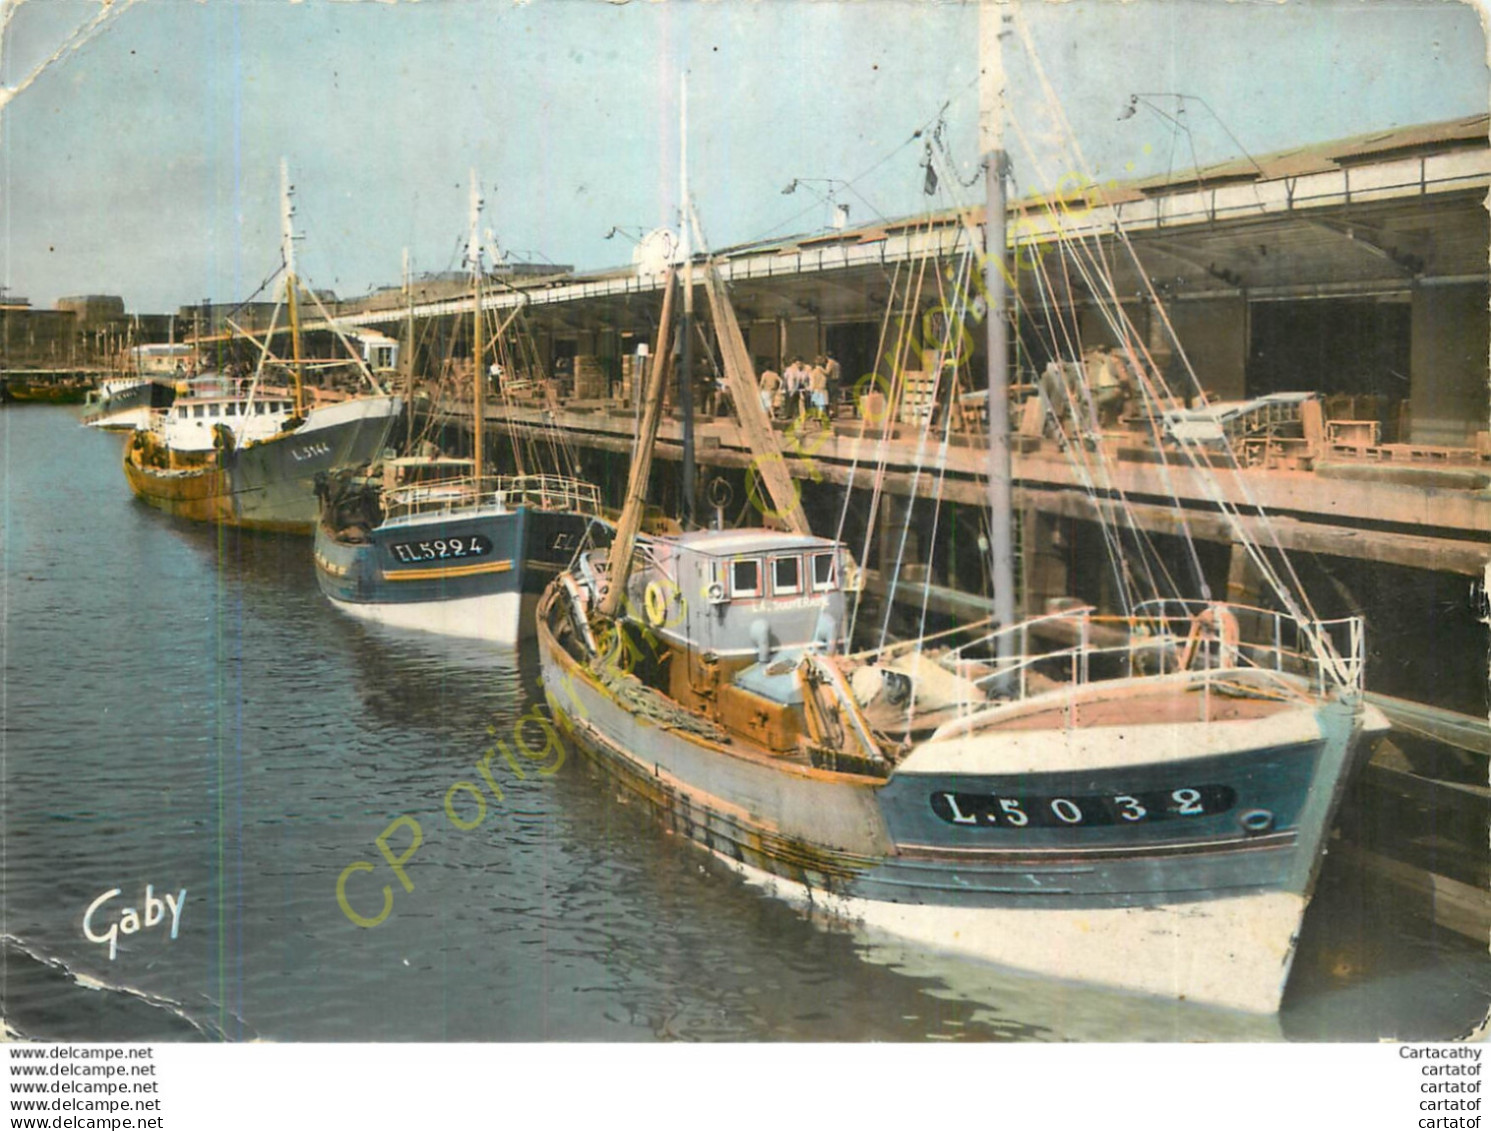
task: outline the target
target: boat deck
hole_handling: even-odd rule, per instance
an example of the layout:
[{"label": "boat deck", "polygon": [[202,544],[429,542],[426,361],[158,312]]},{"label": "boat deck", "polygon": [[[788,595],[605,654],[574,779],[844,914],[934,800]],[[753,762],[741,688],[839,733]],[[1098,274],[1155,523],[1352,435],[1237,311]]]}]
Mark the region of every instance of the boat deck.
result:
[{"label": "boat deck", "polygon": [[1270,717],[1297,705],[1284,698],[1263,697],[1256,689],[1220,682],[1203,681],[1161,692],[1101,698],[1074,699],[1065,704],[1054,704],[1044,709],[1016,716],[994,725],[991,729],[1016,730],[1044,730],[1065,726],[1089,727],[1253,720]]}]

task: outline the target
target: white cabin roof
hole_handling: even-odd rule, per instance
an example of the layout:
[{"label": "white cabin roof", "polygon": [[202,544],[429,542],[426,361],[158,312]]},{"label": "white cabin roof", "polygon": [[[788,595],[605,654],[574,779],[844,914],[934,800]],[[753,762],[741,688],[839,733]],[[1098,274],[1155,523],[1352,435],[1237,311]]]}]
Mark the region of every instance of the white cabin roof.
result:
[{"label": "white cabin roof", "polygon": [[709,556],[736,556],[744,554],[764,554],[788,552],[799,550],[825,550],[834,548],[839,544],[828,538],[759,528],[754,529],[717,531],[713,530],[692,532],[657,541],[671,542],[680,549]]}]

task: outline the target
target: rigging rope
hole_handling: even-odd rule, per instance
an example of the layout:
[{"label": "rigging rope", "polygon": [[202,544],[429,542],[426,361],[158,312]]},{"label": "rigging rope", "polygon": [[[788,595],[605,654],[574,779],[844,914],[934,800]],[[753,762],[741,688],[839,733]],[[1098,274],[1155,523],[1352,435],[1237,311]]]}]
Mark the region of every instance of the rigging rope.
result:
[{"label": "rigging rope", "polygon": [[[1292,617],[1296,618],[1316,658],[1342,683],[1351,682],[1347,666],[1318,617],[1274,527],[1266,521],[1260,524],[1288,580],[1280,574],[1243,518],[1242,510],[1222,489],[1219,473],[1228,472],[1230,485],[1255,517],[1265,517],[1229,443],[1223,445],[1221,466],[1198,440],[1172,436],[1181,452],[1199,473],[1197,478],[1213,505],[1226,517],[1234,539]],[[1205,406],[1206,399],[1192,365],[1119,217],[1114,213],[1112,226],[1138,270],[1146,292],[1175,346],[1176,354]],[[1086,165],[1058,98],[1035,50],[1028,25],[1017,10],[1014,22],[1052,112],[1056,115],[1085,174]],[[1141,377],[1173,396],[1166,381],[1151,362]],[[1116,316],[1128,324],[1120,305]]]}]

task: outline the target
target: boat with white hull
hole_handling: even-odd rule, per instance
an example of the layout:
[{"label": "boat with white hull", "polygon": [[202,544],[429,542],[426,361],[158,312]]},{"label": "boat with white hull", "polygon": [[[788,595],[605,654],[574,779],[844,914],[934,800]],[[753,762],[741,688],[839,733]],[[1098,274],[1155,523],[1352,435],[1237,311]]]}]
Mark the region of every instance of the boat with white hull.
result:
[{"label": "boat with white hull", "polygon": [[[774,894],[938,948],[1053,976],[1261,1012],[1277,1010],[1330,825],[1364,735],[1385,728],[1386,721],[1310,655],[1275,643],[1313,629],[1258,610],[1224,610],[1266,629],[1264,643],[1238,642],[1229,667],[1202,663],[1156,675],[1093,678],[1100,668],[1174,667],[1196,622],[1214,607],[1145,609],[1128,623],[1132,642],[1116,648],[1082,646],[1021,656],[1017,670],[987,660],[999,633],[932,658],[922,652],[879,661],[844,657],[842,590],[836,584],[805,598],[794,584],[780,598],[761,578],[795,559],[847,560],[833,543],[761,531],[653,541],[629,588],[631,611],[595,635],[605,568],[592,554],[547,593],[537,621],[544,683],[551,709],[579,745],[668,824]],[[1101,620],[1085,609],[1013,628],[1024,643],[1064,629],[1085,640]],[[986,695],[994,671],[1019,685],[1010,695]],[[1360,641],[1359,624],[1343,621],[1327,630]],[[755,571],[759,582],[736,595],[732,580]],[[907,693],[917,696],[909,730],[900,721]],[[1058,686],[1040,673],[1057,669],[1077,676]],[[693,608],[681,595],[722,588]]]},{"label": "boat with white hull", "polygon": [[320,492],[324,500],[316,530],[314,561],[319,587],[338,609],[364,620],[393,627],[508,644],[533,635],[533,614],[539,595],[589,538],[593,526],[605,531],[599,489],[568,474],[488,475],[485,452],[488,345],[495,346],[497,335],[484,335],[482,247],[479,225],[481,201],[473,171],[468,255],[473,295],[472,459],[404,458],[387,460],[366,474],[354,464],[325,483]]},{"label": "boat with white hull", "polygon": [[149,427],[156,416],[170,407],[177,393],[174,380],[142,376],[130,376],[105,379],[97,391],[89,395],[82,421],[85,426],[107,430],[130,431]]},{"label": "boat with white hull", "polygon": [[584,543],[601,506],[597,488],[560,477],[489,477],[479,493],[474,477],[400,482],[398,476],[419,469],[447,470],[454,463],[469,473],[470,461],[427,461],[408,459],[386,463],[383,473],[397,483],[382,490],[358,478],[336,485],[316,529],[314,554],[318,583],[324,595],[341,611],[366,621],[395,628],[509,644],[532,634],[533,615],[539,596]]}]

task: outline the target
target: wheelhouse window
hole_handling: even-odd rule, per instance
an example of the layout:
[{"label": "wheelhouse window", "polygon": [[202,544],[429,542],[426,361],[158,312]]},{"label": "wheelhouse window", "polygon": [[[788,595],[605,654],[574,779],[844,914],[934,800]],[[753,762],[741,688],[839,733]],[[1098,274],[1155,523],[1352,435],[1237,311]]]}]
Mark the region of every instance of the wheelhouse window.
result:
[{"label": "wheelhouse window", "polygon": [[204,415],[204,405],[200,404],[197,404],[193,406],[193,414],[194,418],[202,418]]},{"label": "wheelhouse window", "polygon": [[236,405],[230,402],[224,406],[224,413],[228,416],[232,416],[236,414]]},{"label": "wheelhouse window", "polygon": [[188,409],[185,405],[178,408],[178,417],[185,420],[188,416]]},{"label": "wheelhouse window", "polygon": [[263,415],[265,412],[265,403],[261,401],[255,403],[255,415]]},{"label": "wheelhouse window", "polygon": [[817,553],[812,556],[812,584],[814,592],[830,591],[837,588],[837,552],[831,552]]},{"label": "wheelhouse window", "polygon": [[763,591],[761,573],[762,562],[758,559],[740,559],[730,562],[731,597],[760,597]]},{"label": "wheelhouse window", "polygon": [[221,407],[218,403],[212,403],[209,408],[210,415],[213,417],[217,417],[220,415]]},{"label": "wheelhouse window", "polygon": [[780,557],[772,559],[772,587],[774,596],[790,596],[802,593],[801,559],[796,555],[788,557]]}]

